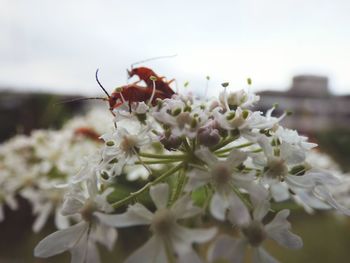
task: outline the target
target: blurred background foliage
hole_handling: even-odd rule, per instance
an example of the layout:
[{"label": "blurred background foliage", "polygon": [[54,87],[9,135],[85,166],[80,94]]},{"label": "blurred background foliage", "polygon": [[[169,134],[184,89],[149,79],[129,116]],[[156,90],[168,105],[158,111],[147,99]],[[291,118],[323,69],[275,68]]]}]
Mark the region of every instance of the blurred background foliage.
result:
[{"label": "blurred background foliage", "polygon": [[345,171],[350,171],[350,129],[327,129],[327,130],[316,133],[315,136],[320,148],[323,151],[329,154],[341,167]]},{"label": "blurred background foliage", "polygon": [[84,101],[76,101],[73,103],[66,103],[64,102],[78,97],[80,96],[70,96],[58,95],[47,93],[25,93],[6,91],[0,91],[0,121],[1,125],[0,134],[0,142],[2,142],[17,134],[24,134],[29,135],[33,129],[58,129],[69,119],[78,113],[84,110]]}]

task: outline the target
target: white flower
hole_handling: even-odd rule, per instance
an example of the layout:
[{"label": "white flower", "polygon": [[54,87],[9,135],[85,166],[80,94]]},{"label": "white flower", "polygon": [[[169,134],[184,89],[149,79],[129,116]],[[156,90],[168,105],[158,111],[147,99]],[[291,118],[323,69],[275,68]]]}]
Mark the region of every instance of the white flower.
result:
[{"label": "white flower", "polygon": [[266,112],[266,116],[263,116],[261,112],[257,111],[253,112],[249,110],[238,107],[237,109],[233,110],[224,111],[220,108],[213,109],[213,115],[214,119],[219,125],[222,128],[229,131],[234,130],[238,130],[242,136],[253,142],[257,141],[258,137],[260,137],[260,130],[268,129],[272,129],[277,127],[278,123],[283,119],[286,114],[282,114],[279,118],[273,117],[271,116],[274,109],[274,107]]},{"label": "white flower", "polygon": [[[138,179],[142,179],[145,180],[147,179],[149,175],[149,171],[142,165],[131,165],[133,166],[128,166],[125,168],[127,176],[127,179],[130,181],[134,181]],[[153,166],[155,166],[154,164]],[[157,166],[159,166],[158,164]]]},{"label": "white flower", "polygon": [[261,136],[258,141],[258,142],[262,148],[265,155],[261,154],[257,155],[252,155],[256,163],[263,166],[264,168],[263,176],[261,180],[264,184],[268,184],[270,188],[271,193],[273,197],[276,201],[282,201],[288,198],[289,194],[286,195],[286,191],[282,191],[281,184],[286,183],[289,185],[295,185],[295,182],[300,180],[301,177],[305,178],[305,176],[301,176],[289,174],[289,167],[292,165],[296,165],[302,163],[305,159],[305,152],[301,149],[297,147],[284,142],[277,148],[277,153],[271,145],[270,140],[265,136]]},{"label": "white flower", "polygon": [[[277,149],[280,156],[275,156],[273,147],[267,137],[263,136],[258,140],[267,158],[265,161],[265,170],[261,181],[269,185],[271,194],[276,201],[283,201],[289,199],[291,196],[291,192],[293,193],[292,197],[300,204],[304,206],[307,211],[312,211],[311,208],[325,209],[330,206],[346,215],[350,215],[350,209],[347,208],[339,204],[333,197],[327,185],[337,185],[341,184],[341,180],[330,173],[320,169],[308,167],[308,164],[304,163],[306,155],[305,154],[305,149],[302,149],[301,146],[290,144],[283,140]],[[300,164],[301,171],[291,175],[290,166]],[[314,197],[318,199],[316,201]]]},{"label": "white flower", "polygon": [[99,170],[106,170],[112,176],[119,175],[122,171],[123,167],[127,164],[133,164],[138,158],[138,150],[148,146],[155,140],[150,131],[151,127],[147,126],[143,127],[139,126],[138,128],[125,129],[121,127],[117,128],[116,132],[104,134],[101,138],[105,141],[105,145],[102,154],[102,162],[99,166]]},{"label": "white flower", "polygon": [[248,209],[242,201],[233,190],[233,188],[237,189],[242,188],[248,191],[253,201],[259,199],[268,197],[263,188],[253,182],[255,178],[252,174],[242,174],[234,169],[247,159],[247,154],[241,151],[235,149],[231,151],[228,157],[225,161],[220,160],[206,148],[204,147],[196,151],[196,156],[205,162],[208,168],[203,170],[195,169],[188,175],[189,179],[185,189],[189,191],[193,190],[208,183],[212,184],[215,190],[215,192],[211,200],[210,207],[210,211],[214,217],[224,221],[227,209],[233,209],[238,218],[245,218],[249,216]]},{"label": "white flower", "polygon": [[239,107],[244,108],[246,108],[252,106],[255,102],[259,101],[260,97],[252,92],[248,92],[243,89],[234,92],[230,92],[227,94],[226,90],[222,91],[219,95],[219,100],[223,108],[226,109],[228,104],[229,109],[235,109]]},{"label": "white flower", "polygon": [[308,138],[304,136],[300,136],[297,131],[289,129],[284,128],[280,126],[279,126],[275,133],[275,135],[279,138],[282,143],[285,142],[290,145],[292,145],[300,148],[306,150],[310,150],[315,147],[317,146],[317,144],[308,142],[307,140]]},{"label": "white flower", "polygon": [[112,189],[108,189],[100,195],[98,192],[97,185],[91,181],[84,181],[86,188],[82,189],[78,184],[72,185],[71,191],[67,194],[62,213],[65,215],[78,215],[80,222],[72,226],[62,230],[57,231],[40,241],[38,245],[35,247],[34,254],[37,257],[47,258],[65,251],[70,251],[72,255],[71,262],[74,263],[82,262],[87,263],[96,263],[100,262],[97,248],[95,243],[98,242],[111,250],[117,237],[117,233],[115,229],[108,226],[99,220],[96,214],[98,211],[107,212],[111,212],[112,208],[106,200],[107,195],[111,193]]},{"label": "white flower", "polygon": [[[289,214],[289,210],[283,210],[277,213],[273,220],[269,223],[265,225],[261,222],[264,217],[267,213],[270,207],[267,202],[261,202],[254,210],[252,219],[250,218],[245,222],[239,226],[241,234],[241,238],[236,238],[225,235],[219,237],[215,242],[209,251],[209,258],[210,262],[214,262],[214,260],[223,259],[231,263],[239,263],[244,262],[244,257],[245,249],[249,244],[252,248],[253,258],[253,263],[276,263],[279,262],[266,252],[261,246],[264,241],[269,238],[274,240],[280,245],[290,249],[300,249],[303,244],[301,238],[289,231],[291,227],[290,223],[286,219]],[[235,225],[238,222],[232,221]]]},{"label": "white flower", "polygon": [[192,217],[201,212],[201,209],[193,206],[190,195],[185,195],[178,199],[171,207],[167,207],[169,192],[169,188],[167,184],[159,184],[150,188],[150,194],[152,199],[156,206],[157,210],[153,213],[142,205],[138,203],[129,207],[125,213],[120,215],[114,215],[98,214],[99,219],[104,223],[111,226],[120,227],[127,227],[139,225],[149,225],[153,235],[144,245],[129,256],[125,263],[134,263],[142,262],[147,263],[160,262],[167,262],[167,251],[174,254],[172,256],[178,256],[180,261],[188,257],[196,257],[192,248],[192,243],[202,243],[208,241],[216,234],[216,228],[204,229],[189,229],[178,224],[176,220]]},{"label": "white flower", "polygon": [[10,209],[14,210],[18,210],[18,205],[17,201],[15,197],[15,190],[17,190],[6,183],[6,180],[10,179],[3,174],[1,175],[0,176],[0,222],[1,222],[5,219],[4,210],[4,206],[7,205]]},{"label": "white flower", "polygon": [[199,128],[205,125],[209,117],[208,112],[201,104],[192,104],[186,103],[180,100],[172,99],[165,99],[162,104],[162,106],[159,111],[152,112],[153,117],[159,122],[164,125],[169,127],[172,135],[176,137],[186,136],[192,139],[196,137],[197,132]]},{"label": "white flower", "polygon": [[35,220],[32,227],[34,232],[39,232],[44,226],[49,216],[54,212],[54,216],[55,224],[58,229],[63,229],[69,227],[69,219],[61,214],[61,206],[63,198],[64,189],[55,187],[56,183],[57,184],[61,182],[49,181],[45,177],[38,180],[36,187],[27,187],[19,192],[21,196],[25,198],[31,203],[33,212],[36,216]]},{"label": "white flower", "polygon": [[144,102],[138,102],[137,104],[135,103],[131,104],[131,112],[130,112],[128,107],[126,110],[126,106],[123,110],[123,107],[117,108],[112,111],[116,114],[115,115],[114,121],[117,123],[122,122],[120,121],[127,120],[139,121],[143,120],[140,118],[144,117],[148,117],[146,115],[148,112],[150,107]]},{"label": "white flower", "polygon": [[237,110],[231,110],[224,112],[219,108],[216,108],[213,112],[213,114],[214,118],[223,129],[229,130],[233,130],[238,129],[238,130],[243,129],[246,125],[247,127],[247,123],[249,116],[252,113],[248,110],[243,110],[240,108],[235,109]]},{"label": "white flower", "polygon": [[342,183],[338,185],[328,187],[330,188],[330,192],[334,195],[335,199],[345,206],[350,207],[350,176],[347,174],[346,174],[341,177],[341,181]]}]

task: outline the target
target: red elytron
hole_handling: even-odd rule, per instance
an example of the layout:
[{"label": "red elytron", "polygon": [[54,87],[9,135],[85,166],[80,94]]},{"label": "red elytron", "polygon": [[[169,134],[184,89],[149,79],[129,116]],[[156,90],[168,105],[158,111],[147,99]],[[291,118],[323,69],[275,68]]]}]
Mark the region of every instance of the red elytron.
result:
[{"label": "red elytron", "polygon": [[157,99],[161,99],[170,98],[166,94],[158,90],[153,90],[153,88],[148,87],[144,87],[134,84],[130,84],[121,87],[117,89],[111,94],[108,100],[110,106],[110,110],[117,108],[126,102],[128,102],[130,109],[132,102],[146,102],[152,99],[151,104],[155,105]]},{"label": "red elytron", "polygon": [[[140,81],[144,81],[146,84],[148,88],[153,87],[153,85],[155,85],[156,90],[158,90],[164,93],[169,99],[175,92],[170,88],[169,84],[175,80],[173,79],[169,81],[164,81],[164,77],[159,77],[152,69],[145,67],[140,67],[136,68],[132,68],[130,71],[128,70],[129,79],[135,75],[139,77],[140,79],[137,83]],[[153,82],[152,77],[155,77],[154,83]]]}]

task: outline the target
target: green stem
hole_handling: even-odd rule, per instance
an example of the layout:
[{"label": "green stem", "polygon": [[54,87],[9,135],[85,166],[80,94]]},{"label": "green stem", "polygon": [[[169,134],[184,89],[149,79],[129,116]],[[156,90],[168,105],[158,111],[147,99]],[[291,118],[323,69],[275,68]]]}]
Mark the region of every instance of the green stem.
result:
[{"label": "green stem", "polygon": [[170,204],[171,205],[178,199],[181,194],[184,185],[186,180],[186,172],[184,168],[179,172],[179,173],[175,190],[174,189],[173,195],[171,199]]},{"label": "green stem", "polygon": [[169,164],[177,162],[181,162],[183,160],[161,160],[155,161],[157,160],[153,161],[147,161],[141,160],[143,161],[136,161],[135,164]]},{"label": "green stem", "polygon": [[186,138],[183,139],[183,144],[186,150],[186,152],[187,152],[191,153],[192,151],[192,150]]},{"label": "green stem", "polygon": [[261,148],[253,150],[250,152],[255,153],[261,152],[264,150]]},{"label": "green stem", "polygon": [[142,157],[148,158],[163,159],[178,159],[182,160],[187,156],[183,154],[169,155],[160,154],[144,153],[140,152],[139,155]]},{"label": "green stem", "polygon": [[125,204],[126,204],[147,190],[152,186],[160,182],[169,176],[175,173],[180,169],[183,167],[183,163],[181,163],[176,166],[175,166],[163,174],[161,175],[151,182],[149,182],[140,189],[138,191],[130,193],[128,196],[112,204],[111,205],[115,208],[117,208]]},{"label": "green stem", "polygon": [[[217,158],[218,157],[224,158],[229,156],[230,155],[225,153],[224,153],[217,154]],[[264,151],[260,148],[258,149],[256,149],[251,151],[247,151],[247,152],[254,153],[258,153]]]},{"label": "green stem", "polygon": [[236,193],[236,194],[248,208],[253,209],[253,206],[252,205],[242,194],[235,186],[232,186],[233,191]]},{"label": "green stem", "polygon": [[176,260],[171,248],[172,247],[170,241],[165,240],[164,242],[168,263],[176,263]]},{"label": "green stem", "polygon": [[237,137],[228,137],[224,139],[215,146],[210,148],[212,150],[210,151],[215,151],[223,147],[237,139]]},{"label": "green stem", "polygon": [[213,191],[207,184],[205,187],[205,200],[203,204],[203,208],[205,212],[206,211],[210,203],[210,201],[213,195]]},{"label": "green stem", "polygon": [[250,146],[254,144],[253,142],[248,142],[250,143],[247,143],[228,148],[215,151],[216,154],[219,154],[229,152],[234,149],[238,149],[243,148]]},{"label": "green stem", "polygon": [[195,152],[196,148],[196,139],[192,139],[192,152]]}]

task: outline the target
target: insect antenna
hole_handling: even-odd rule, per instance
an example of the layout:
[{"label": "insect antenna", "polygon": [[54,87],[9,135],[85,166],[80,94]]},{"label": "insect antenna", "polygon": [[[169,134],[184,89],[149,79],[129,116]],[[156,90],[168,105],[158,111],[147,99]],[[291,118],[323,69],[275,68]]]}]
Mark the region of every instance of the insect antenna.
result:
[{"label": "insect antenna", "polygon": [[108,98],[110,98],[110,95],[109,94],[104,87],[103,87],[98,78],[98,75],[99,69],[97,69],[95,74],[95,78],[98,84],[102,89],[104,91]]},{"label": "insect antenna", "polygon": [[166,58],[170,58],[175,57],[178,55],[176,54],[172,54],[174,55],[160,56],[154,57],[139,61],[135,62],[136,63],[131,64],[131,68],[132,70],[135,65],[150,61],[161,59]]},{"label": "insect antenna", "polygon": [[54,104],[54,105],[58,105],[68,103],[79,101],[92,100],[107,100],[109,99],[98,97],[91,97],[87,98],[78,98],[63,100]]}]

